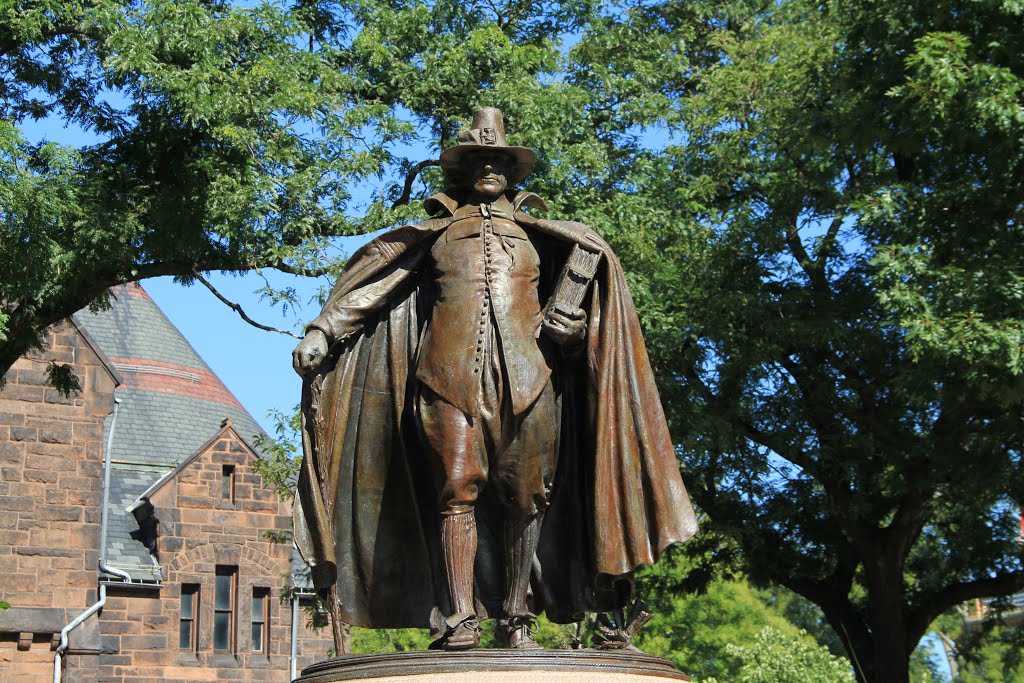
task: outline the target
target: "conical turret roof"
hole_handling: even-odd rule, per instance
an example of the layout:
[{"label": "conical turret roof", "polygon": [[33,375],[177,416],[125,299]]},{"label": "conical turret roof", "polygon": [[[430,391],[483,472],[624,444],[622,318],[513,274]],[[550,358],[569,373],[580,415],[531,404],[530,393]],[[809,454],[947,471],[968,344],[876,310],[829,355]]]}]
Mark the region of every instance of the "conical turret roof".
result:
[{"label": "conical turret roof", "polygon": [[120,401],[112,439],[110,435],[113,418],[107,417],[104,444],[110,443],[111,473],[107,559],[110,565],[127,570],[135,580],[159,580],[159,567],[138,535],[138,524],[126,509],[147,489],[193,455],[219,431],[227,418],[240,436],[252,445],[263,430],[140,285],[135,282],[112,289],[109,309],[94,312],[84,309],[73,316],[77,326],[83,330],[123,380],[115,394]]}]

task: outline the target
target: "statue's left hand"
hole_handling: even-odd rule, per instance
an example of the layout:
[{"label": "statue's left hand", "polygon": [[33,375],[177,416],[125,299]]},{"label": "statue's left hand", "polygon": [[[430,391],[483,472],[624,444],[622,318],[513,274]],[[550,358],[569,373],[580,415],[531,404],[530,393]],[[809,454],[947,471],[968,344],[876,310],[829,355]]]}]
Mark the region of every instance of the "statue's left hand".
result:
[{"label": "statue's left hand", "polygon": [[542,331],[550,338],[561,346],[574,346],[583,340],[586,334],[587,326],[587,315],[582,309],[577,309],[569,315],[565,315],[553,310],[548,312],[541,326]]}]

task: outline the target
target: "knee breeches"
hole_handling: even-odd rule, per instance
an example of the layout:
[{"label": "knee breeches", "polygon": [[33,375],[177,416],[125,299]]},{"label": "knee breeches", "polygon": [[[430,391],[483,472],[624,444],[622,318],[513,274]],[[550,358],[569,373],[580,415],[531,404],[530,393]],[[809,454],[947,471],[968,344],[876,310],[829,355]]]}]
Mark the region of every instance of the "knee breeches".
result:
[{"label": "knee breeches", "polygon": [[550,381],[531,408],[520,416],[512,415],[506,406],[496,406],[480,415],[469,415],[450,404],[426,386],[421,387],[417,407],[422,438],[429,457],[433,460],[439,484],[439,501],[442,514],[457,512],[474,505],[485,488],[509,511],[524,516],[534,515],[547,504],[557,457],[558,417],[554,393]]}]

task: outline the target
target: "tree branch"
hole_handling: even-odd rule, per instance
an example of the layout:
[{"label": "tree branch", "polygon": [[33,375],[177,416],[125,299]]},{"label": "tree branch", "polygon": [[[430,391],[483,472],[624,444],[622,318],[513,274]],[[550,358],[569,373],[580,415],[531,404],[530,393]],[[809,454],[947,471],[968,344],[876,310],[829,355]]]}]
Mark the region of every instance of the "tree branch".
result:
[{"label": "tree branch", "polygon": [[[68,317],[94,300],[110,287],[160,276],[192,277],[196,272],[213,270],[234,271],[250,270],[257,266],[240,266],[231,264],[211,256],[205,260],[193,262],[173,260],[152,262],[143,264],[122,264],[119,269],[116,264],[110,264],[111,269],[69,282],[67,288],[73,295],[50,301],[39,301],[31,306],[24,307],[8,321],[7,340],[0,343],[0,377],[8,370],[15,360],[30,349],[37,336],[29,330],[42,330],[60,320]],[[269,267],[274,264],[255,264],[259,266]]]},{"label": "tree branch", "polygon": [[298,268],[286,263],[282,259],[273,264],[271,267],[283,273],[308,277],[319,277],[329,273],[330,269],[326,267],[315,269],[310,269]]},{"label": "tree branch", "polygon": [[923,637],[931,623],[948,608],[975,598],[998,597],[1009,595],[1024,590],[1024,569],[995,576],[950,584],[921,600],[919,605],[908,614],[907,623],[908,642],[916,643]]},{"label": "tree branch", "polygon": [[828,395],[823,395],[823,388],[835,386],[830,378],[820,376],[823,363],[820,357],[813,357],[810,363],[796,362],[785,353],[778,356],[777,361],[793,379],[799,391],[811,425],[821,436],[830,435],[838,439],[848,436],[848,432],[831,411],[835,409],[842,409],[841,399],[831,390]]},{"label": "tree branch", "polygon": [[[59,25],[53,27],[48,30],[41,30],[39,36],[39,41],[32,41],[32,46],[38,46],[41,42],[43,45],[54,38],[68,36],[75,36],[96,37],[92,35],[76,26],[68,25]],[[12,39],[0,41],[0,57],[6,56],[19,47],[28,47],[29,44]]]},{"label": "tree branch", "polygon": [[798,263],[810,282],[813,289],[818,292],[825,292],[827,288],[827,281],[825,277],[824,259],[816,260],[809,255],[800,238],[799,231],[799,213],[797,212],[785,221],[786,229],[785,240],[792,256]]},{"label": "tree branch", "polygon": [[918,458],[910,464],[903,477],[908,483],[908,488],[902,496],[890,523],[884,530],[886,546],[891,549],[891,560],[903,567],[914,544],[919,537],[928,519],[927,513],[927,504],[934,497],[937,486],[931,473],[932,462],[925,458]]},{"label": "tree branch", "polygon": [[258,323],[249,317],[244,311],[240,305],[229,300],[225,297],[206,279],[197,270],[191,275],[205,286],[221,301],[230,308],[236,311],[243,320],[249,324],[259,329],[266,331],[284,334],[298,339],[302,338],[290,331],[282,330]]},{"label": "tree branch", "polygon": [[411,195],[412,185],[419,173],[428,167],[440,165],[440,160],[425,160],[414,165],[407,173],[402,194],[393,204],[391,208],[393,209],[408,203]]},{"label": "tree branch", "polygon": [[132,267],[133,277],[129,279],[113,276],[103,282],[100,286],[101,290],[115,285],[157,277],[164,276],[190,277],[197,272],[206,272],[215,270],[234,272],[253,269],[249,267],[231,267],[222,262],[213,260],[190,262],[186,261],[168,260],[136,265]]},{"label": "tree branch", "polygon": [[715,415],[739,426],[748,439],[768,448],[782,457],[805,469],[809,469],[814,466],[800,451],[789,448],[785,442],[768,433],[764,432],[734,412],[727,409],[726,402],[709,387],[700,377],[692,366],[684,370],[684,375],[704,400],[708,402]]},{"label": "tree branch", "polygon": [[794,219],[790,227],[786,230],[786,243],[790,250],[791,254],[797,261],[806,274],[813,282],[816,278],[816,271],[812,260],[804,247],[799,235],[799,230],[798,219]]},{"label": "tree branch", "polygon": [[867,680],[864,669],[865,665],[870,666],[872,650],[872,638],[869,630],[864,622],[854,611],[848,597],[851,584],[835,574],[824,580],[817,581],[778,573],[773,576],[775,581],[819,606],[829,624],[842,641],[857,671],[859,681]]},{"label": "tree branch", "polygon": [[793,378],[800,392],[809,423],[818,435],[822,446],[822,459],[815,469],[809,471],[823,487],[836,508],[836,523],[850,541],[864,554],[872,553],[877,531],[875,527],[863,521],[854,509],[849,476],[841,466],[830,465],[824,458],[826,443],[831,439],[834,449],[845,448],[847,431],[832,412],[833,408],[842,410],[842,400],[832,391],[823,394],[823,388],[834,386],[827,378],[820,375],[823,362],[819,357],[806,364],[797,362],[783,354],[777,361]]},{"label": "tree branch", "polygon": [[[817,462],[802,450],[791,447],[781,438],[761,430],[730,408],[731,403],[715,394],[691,366],[683,374],[690,381],[700,396],[706,400],[716,416],[739,428],[744,437],[773,451],[783,458],[804,470],[819,483],[836,508],[836,524],[849,541],[866,553],[872,546],[872,536],[875,531],[857,517],[853,510],[848,478],[839,470],[827,470],[822,462]],[[820,433],[838,433],[838,425],[831,423],[817,424],[813,427]],[[815,401],[812,395],[804,393],[807,403],[813,405]],[[791,374],[797,372],[797,365],[788,361],[792,365]],[[799,386],[801,379],[794,374],[794,378]],[[813,414],[810,419],[815,422]]]},{"label": "tree branch", "polygon": [[941,631],[937,630],[935,632],[941,640],[952,680],[957,680],[959,676],[959,668],[957,647],[955,642],[947,635]]},{"label": "tree branch", "polygon": [[840,638],[857,670],[859,682],[866,680],[863,669],[862,661],[869,663],[871,656],[871,635],[861,617],[854,611],[849,599],[850,585],[835,581],[835,574],[825,581],[815,581],[798,577],[779,572],[773,575],[774,580],[786,588],[804,597],[820,607],[828,624]]},{"label": "tree branch", "polygon": [[824,273],[827,259],[837,243],[836,239],[843,220],[841,216],[836,216],[831,223],[819,246],[814,264],[815,269]]}]

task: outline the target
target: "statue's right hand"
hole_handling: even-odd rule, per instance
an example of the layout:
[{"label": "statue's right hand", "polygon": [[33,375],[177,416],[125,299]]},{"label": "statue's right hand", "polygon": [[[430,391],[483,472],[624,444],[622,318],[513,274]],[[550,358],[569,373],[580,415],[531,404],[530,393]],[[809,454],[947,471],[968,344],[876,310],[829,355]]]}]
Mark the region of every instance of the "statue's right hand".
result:
[{"label": "statue's right hand", "polygon": [[326,336],[323,331],[314,328],[309,331],[293,352],[293,367],[297,373],[304,376],[315,370],[323,360],[328,350],[328,344]]}]

